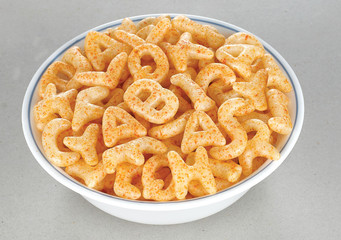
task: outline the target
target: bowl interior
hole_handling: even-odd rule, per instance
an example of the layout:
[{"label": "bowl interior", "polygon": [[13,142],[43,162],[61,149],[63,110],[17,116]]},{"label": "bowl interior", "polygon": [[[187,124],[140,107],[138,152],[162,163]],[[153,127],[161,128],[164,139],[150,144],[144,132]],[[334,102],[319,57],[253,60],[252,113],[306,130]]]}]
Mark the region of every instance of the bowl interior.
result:
[{"label": "bowl interior", "polygon": [[[41,132],[38,131],[34,123],[33,114],[33,106],[39,101],[38,92],[38,83],[41,77],[49,65],[53,62],[61,59],[61,58],[67,49],[73,46],[78,46],[83,48],[84,44],[84,40],[86,33],[83,33],[65,44],[47,59],[33,78],[31,83],[32,85],[32,91],[28,92],[25,97],[28,101],[28,106],[27,113],[23,112],[23,121],[28,121],[29,133],[33,135],[34,143],[30,143],[36,145],[39,152],[45,159],[45,161],[67,178],[77,184],[85,188],[86,188],[64,172],[63,169],[54,166],[47,160],[41,144]],[[289,112],[293,122],[294,130],[297,120],[298,108],[297,101],[298,103],[297,94],[297,85],[288,71],[278,57],[280,55],[266,43],[260,39],[264,46],[266,51],[274,57],[280,67],[292,84],[294,90],[287,94],[290,100],[289,108]],[[217,20],[194,16],[188,16],[193,20],[203,24],[211,25],[216,28],[226,37],[238,31],[246,31],[230,24],[224,23]],[[277,144],[277,148],[281,151],[285,146],[292,135],[292,133],[286,136],[280,135],[279,136]],[[256,175],[269,165],[275,162],[267,160],[260,168],[251,175],[238,183],[234,185],[234,187],[239,185]],[[120,25],[121,19],[98,27],[93,29],[94,30],[102,32],[106,29],[115,27]],[[136,23],[147,16],[139,16],[137,17],[130,18]],[[105,194],[106,195],[117,199],[117,197]],[[99,193],[104,194],[95,190],[91,190]],[[170,15],[173,17],[176,15],[172,14]]]}]

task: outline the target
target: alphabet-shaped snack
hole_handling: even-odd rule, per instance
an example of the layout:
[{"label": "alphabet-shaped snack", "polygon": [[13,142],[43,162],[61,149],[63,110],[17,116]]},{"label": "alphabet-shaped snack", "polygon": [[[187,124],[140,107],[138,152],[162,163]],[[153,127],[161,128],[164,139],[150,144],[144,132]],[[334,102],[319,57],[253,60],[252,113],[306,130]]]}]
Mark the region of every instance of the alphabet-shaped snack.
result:
[{"label": "alphabet-shaped snack", "polygon": [[243,175],[248,176],[253,172],[253,159],[257,157],[263,157],[274,160],[279,160],[280,155],[277,149],[269,143],[270,139],[270,135],[271,133],[267,125],[263,121],[256,119],[252,119],[246,121],[242,123],[242,125],[246,132],[250,132],[255,131],[257,132],[255,136],[250,140],[248,140],[247,145],[244,152],[239,156],[239,162],[243,169]]},{"label": "alphabet-shaped snack", "polygon": [[38,130],[42,132],[47,123],[53,119],[58,117],[57,114],[63,118],[71,121],[73,117],[73,112],[71,107],[74,102],[77,95],[77,90],[73,89],[57,94],[56,84],[51,83],[46,87],[46,91],[44,95],[44,99],[43,99],[36,104],[33,111],[35,122]]},{"label": "alphabet-shaped snack", "polygon": [[221,34],[216,31],[216,29],[206,26],[204,26],[200,24],[193,21],[187,17],[185,16],[176,16],[172,21],[172,25],[177,29],[182,32],[188,32],[192,34],[199,43],[205,45],[214,49],[216,49],[223,45],[225,41],[225,37]]},{"label": "alphabet-shaped snack", "polygon": [[80,153],[85,162],[89,165],[93,166],[97,164],[98,162],[98,158],[96,149],[96,145],[97,143],[100,130],[100,128],[98,124],[90,124],[85,130],[82,136],[77,136],[65,137],[63,141],[64,144],[70,149],[75,152],[76,152]]},{"label": "alphabet-shaped snack", "polygon": [[94,71],[83,72],[76,74],[73,80],[76,81],[81,84],[87,86],[102,86],[107,87],[110,89],[114,89],[119,83],[121,77],[127,64],[128,55],[124,52],[122,52],[114,57],[110,63],[108,67],[106,72],[102,72]]},{"label": "alphabet-shaped snack", "polygon": [[104,113],[105,109],[102,107],[94,104],[102,100],[108,96],[109,92],[108,88],[100,86],[91,87],[81,91],[79,93],[77,96],[74,114],[72,121],[72,129],[77,132],[82,126],[91,121],[102,117]]},{"label": "alphabet-shaped snack", "polygon": [[104,99],[96,104],[99,106],[103,106],[101,107],[107,108],[111,106],[116,106],[121,103],[123,102],[123,100],[124,90],[120,88],[115,88],[114,90],[110,91],[108,96]]},{"label": "alphabet-shaped snack", "polygon": [[136,138],[144,136],[148,133],[145,127],[127,112],[121,108],[112,106],[105,110],[102,121],[103,127],[102,126],[103,132],[104,142],[107,147],[112,147],[116,145],[119,140],[127,138]]},{"label": "alphabet-shaped snack", "polygon": [[[150,79],[159,82],[163,81],[167,75],[169,69],[169,65],[167,57],[160,47],[156,45],[148,43],[145,43],[134,48],[130,54],[128,58],[128,66],[131,74],[134,78],[135,81],[141,79]],[[141,67],[141,58],[146,55],[150,55],[154,60],[156,64],[156,69],[152,72],[152,68],[149,66]]]},{"label": "alphabet-shaped snack", "polygon": [[219,63],[211,63],[203,68],[198,74],[195,80],[198,85],[207,93],[207,90],[211,82],[216,81],[214,80],[222,82],[222,85],[227,87],[231,87],[234,82],[236,81],[236,77],[233,71],[226,65]]},{"label": "alphabet-shaped snack", "polygon": [[67,50],[63,56],[62,61],[74,67],[76,71],[73,77],[68,81],[66,85],[66,89],[78,89],[82,87],[82,84],[75,80],[75,77],[78,73],[92,71],[92,66],[90,62],[83,54],[80,48],[76,46],[74,46]]},{"label": "alphabet-shaped snack", "polygon": [[245,100],[241,98],[232,98],[223,103],[220,107],[218,111],[218,120],[221,126],[225,131],[231,140],[231,143],[221,147],[215,147],[211,148],[209,152],[212,157],[219,160],[223,160],[232,159],[237,157],[243,153],[246,147],[247,143],[247,133],[238,121],[234,116],[235,112],[241,107],[245,106],[247,104]]},{"label": "alphabet-shaped snack", "polygon": [[156,171],[164,167],[169,167],[167,156],[163,154],[164,155],[156,155],[147,160],[143,167],[142,182],[144,187],[143,192],[143,197],[146,199],[151,199],[159,201],[167,201],[171,200],[175,198],[174,184],[172,181],[166,189],[162,189],[165,185],[164,180],[155,178]]},{"label": "alphabet-shaped snack", "polygon": [[80,154],[76,152],[64,152],[60,151],[57,145],[57,138],[62,132],[67,130],[71,128],[71,123],[67,119],[57,118],[52,120],[46,125],[42,134],[42,145],[47,158],[50,162],[59,167],[65,167],[73,164],[80,159]]},{"label": "alphabet-shaped snack", "polygon": [[118,196],[129,199],[138,199],[141,197],[141,193],[140,189],[132,184],[133,179],[137,177],[141,177],[142,173],[142,166],[138,166],[128,163],[124,162],[126,163],[119,164],[116,169],[116,176],[114,184],[114,191],[116,194]]},{"label": "alphabet-shaped snack", "polygon": [[270,54],[265,54],[262,59],[263,66],[264,66],[268,73],[268,79],[267,86],[270,88],[275,88],[285,93],[291,92],[292,88],[292,87],[290,83],[281,70],[274,59]]},{"label": "alphabet-shaped snack", "polygon": [[82,160],[80,160],[74,164],[66,167],[65,172],[74,177],[81,178],[84,182],[87,187],[92,188],[100,190],[104,187],[102,183],[102,182],[107,175],[107,174],[103,165],[103,162],[101,161],[96,165],[95,166],[91,166],[86,163]]},{"label": "alphabet-shaped snack", "polygon": [[256,46],[260,48],[265,52],[264,48],[260,41],[253,35],[249,33],[239,32],[237,32],[228,37],[225,42],[225,45],[236,44],[243,44],[252,45]]},{"label": "alphabet-shaped snack", "polygon": [[200,111],[208,111],[214,107],[215,106],[215,102],[207,96],[203,89],[195,82],[190,78],[188,74],[181,74],[181,73],[175,75],[171,77],[171,83],[181,88],[191,100],[194,106],[195,110]]},{"label": "alphabet-shaped snack", "polygon": [[163,125],[156,126],[150,129],[149,128],[148,135],[150,136],[161,140],[176,136],[177,135],[182,133],[185,129],[187,121],[192,113],[195,111],[193,110],[189,110],[176,119]]},{"label": "alphabet-shaped snack", "polygon": [[132,49],[128,45],[121,43],[110,37],[104,33],[92,31],[86,35],[84,46],[86,55],[93,67],[97,71],[105,71],[107,67],[113,58],[120,53],[123,52],[129,53]]},{"label": "alphabet-shaped snack", "polygon": [[[57,90],[60,91],[65,91],[67,87],[66,87],[69,79],[70,80],[71,78],[72,79],[76,71],[74,67],[64,62],[58,61],[56,61],[51,64],[44,73],[40,80],[39,87],[39,96],[44,99],[44,94],[48,85],[51,83],[55,84]],[[60,74],[64,76],[64,78],[60,78]],[[64,79],[65,78],[67,78],[68,80]]]},{"label": "alphabet-shaped snack", "polygon": [[[218,178],[226,180],[232,183],[238,181],[241,176],[242,172],[242,167],[238,164],[231,160],[223,161],[218,160],[211,158],[209,158],[209,165],[211,169],[212,173],[215,178]],[[193,152],[189,154],[188,155],[186,159],[186,164],[190,165],[191,166],[195,164],[195,153]]]},{"label": "alphabet-shaped snack", "polygon": [[119,145],[107,150],[103,154],[103,162],[105,166],[107,173],[111,174],[115,172],[117,166],[121,163],[126,162],[139,166],[143,165],[145,159],[143,154],[161,154],[167,152],[167,147],[161,142],[153,138],[149,137],[142,137],[131,141],[124,144]]},{"label": "alphabet-shaped snack", "polygon": [[261,69],[263,70],[260,70],[252,76],[249,82],[237,82],[233,84],[233,90],[234,90],[238,93],[252,102],[256,110],[263,111],[267,109],[267,102],[265,93],[266,87],[267,78],[267,74],[266,70]]},{"label": "alphabet-shaped snack", "polygon": [[215,182],[214,177],[210,168],[207,153],[204,147],[199,147],[196,151],[195,160],[195,164],[192,166],[187,165],[180,156],[179,154],[174,151],[170,151],[167,155],[170,169],[172,173],[174,185],[175,195],[177,199],[184,199],[187,195],[189,183],[193,180],[198,180],[209,194],[213,194],[217,191]]},{"label": "alphabet-shaped snack", "polygon": [[[183,153],[187,154],[193,151],[200,146],[223,146],[226,144],[226,140],[215,124],[209,116],[205,112],[199,111],[195,111],[189,118],[186,125],[183,138],[181,145],[181,149]],[[202,130],[198,131],[201,126]]]},{"label": "alphabet-shaped snack", "polygon": [[289,104],[289,100],[287,96],[280,91],[276,89],[269,89],[271,90],[267,91],[267,95],[269,106],[270,111],[273,117],[268,120],[268,124],[271,130],[272,130],[280,134],[288,134],[291,132],[292,128],[291,118],[290,117],[287,105]]},{"label": "alphabet-shaped snack", "polygon": [[154,44],[157,44],[161,42],[165,37],[165,36],[171,27],[171,23],[169,19],[168,18],[164,18],[160,20],[151,31],[147,37],[146,40],[146,42]]},{"label": "alphabet-shaped snack", "polygon": [[151,24],[152,25],[148,25],[139,30],[136,34],[136,36],[137,36],[142,39],[145,40],[146,40],[146,39],[150,33],[155,27],[155,26]]},{"label": "alphabet-shaped snack", "polygon": [[161,43],[160,45],[166,53],[169,59],[173,64],[175,69],[179,72],[185,72],[187,68],[190,59],[198,59],[196,60],[205,59],[210,59],[214,57],[214,52],[211,50],[201,45],[192,43],[192,37],[190,33],[186,32],[181,35],[180,39],[175,46],[171,44],[166,42]]},{"label": "alphabet-shaped snack", "polygon": [[[162,87],[160,84],[152,80],[144,79],[135,82],[131,85],[128,88],[124,95],[124,101],[131,110],[136,114],[143,118],[152,123],[161,124],[165,123],[172,119],[176,113],[179,107],[179,103],[178,99],[175,94],[171,91]],[[149,92],[150,96],[144,101],[143,101],[138,97],[141,92]],[[157,108],[161,103],[163,107],[159,111]]]},{"label": "alphabet-shaped snack", "polygon": [[227,65],[240,76],[246,80],[250,78],[252,73],[251,68],[251,64],[257,59],[263,57],[265,51],[261,48],[256,46],[244,44],[228,44],[230,45],[225,45],[219,48],[216,52],[216,56],[219,61]]}]

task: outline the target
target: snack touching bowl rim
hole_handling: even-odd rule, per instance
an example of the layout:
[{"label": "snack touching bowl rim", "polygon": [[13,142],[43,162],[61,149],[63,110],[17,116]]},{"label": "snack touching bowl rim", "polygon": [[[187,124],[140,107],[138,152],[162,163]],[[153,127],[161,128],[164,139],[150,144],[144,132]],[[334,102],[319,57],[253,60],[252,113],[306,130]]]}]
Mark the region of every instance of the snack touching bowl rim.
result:
[{"label": "snack touching bowl rim", "polygon": [[[99,26],[89,30],[77,36],[64,44],[45,60],[34,75],[27,88],[24,98],[22,109],[22,123],[24,135],[27,143],[32,153],[40,165],[56,180],[72,190],[88,198],[96,200],[106,204],[118,206],[131,209],[139,209],[155,211],[160,210],[178,210],[192,208],[210,204],[218,202],[246,191],[270,175],[283,162],[290,152],[297,141],[302,128],[304,115],[304,103],[303,94],[297,78],[293,70],[283,57],[274,49],[260,38],[256,36],[263,45],[267,52],[272,55],[285,71],[293,87],[295,96],[296,110],[296,114],[292,131],[286,142],[280,151],[281,155],[280,159],[276,161],[270,161],[266,166],[262,166],[254,173],[245,179],[226,189],[211,195],[176,201],[159,202],[153,201],[130,200],[110,195],[87,187],[61,171],[46,159],[40,149],[34,137],[31,122],[31,105],[33,96],[36,88],[42,75],[50,64],[54,61],[69,48],[85,38],[88,31],[101,31],[107,28],[119,26],[123,19],[119,19]],[[200,23],[216,25],[234,32],[249,32],[241,28],[219,20],[200,16],[184,14],[166,14],[172,17],[180,15],[185,15],[191,19]],[[147,17],[156,17],[163,14],[148,14],[131,17],[129,17],[133,22],[137,22]]]}]

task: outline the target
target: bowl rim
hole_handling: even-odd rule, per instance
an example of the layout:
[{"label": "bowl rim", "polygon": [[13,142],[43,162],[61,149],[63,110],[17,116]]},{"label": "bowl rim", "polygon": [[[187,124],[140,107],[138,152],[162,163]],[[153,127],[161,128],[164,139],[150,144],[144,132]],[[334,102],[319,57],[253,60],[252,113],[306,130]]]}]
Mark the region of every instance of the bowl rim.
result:
[{"label": "bowl rim", "polygon": [[[107,28],[119,25],[123,19],[119,19],[98,26],[80,34],[64,44],[48,57],[38,69],[32,78],[28,86],[23,100],[22,109],[22,122],[23,132],[28,146],[36,160],[46,172],[47,172],[56,180],[65,186],[87,198],[103,203],[129,209],[156,211],[169,211],[193,208],[213,204],[247,191],[254,186],[267,177],[280,166],[292,150],[298,139],[303,125],[304,115],[304,100],[301,87],[296,75],[293,70],[283,57],[272,47],[260,38],[255,35],[261,42],[268,53],[272,55],[282,67],[287,74],[293,87],[296,101],[296,115],[292,131],[287,141],[281,150],[281,156],[279,160],[270,162],[259,171],[227,189],[223,190],[212,195],[177,201],[165,202],[144,201],[124,199],[103,193],[99,191],[88,188],[60,171],[46,159],[40,150],[34,138],[31,126],[30,111],[33,94],[36,88],[41,76],[49,65],[53,62],[65,51],[69,48],[85,38],[88,31],[101,31]],[[132,21],[136,22],[148,17],[156,17],[165,14],[174,17],[180,15],[184,15],[198,22],[219,26],[235,32],[243,31],[249,33],[244,29],[223,21],[207,17],[187,14],[169,13],[159,13],[157,14],[148,14],[129,17]]]}]

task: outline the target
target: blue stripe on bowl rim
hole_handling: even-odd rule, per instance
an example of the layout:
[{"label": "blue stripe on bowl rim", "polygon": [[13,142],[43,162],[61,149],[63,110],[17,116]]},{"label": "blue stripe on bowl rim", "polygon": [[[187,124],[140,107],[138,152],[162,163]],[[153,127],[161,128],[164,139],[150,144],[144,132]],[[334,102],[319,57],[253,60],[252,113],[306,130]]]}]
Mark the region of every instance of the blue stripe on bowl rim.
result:
[{"label": "blue stripe on bowl rim", "polygon": [[[31,107],[33,95],[40,80],[42,76],[45,72],[48,67],[68,49],[84,39],[86,37],[84,36],[79,39],[76,39],[70,43],[52,59],[50,61],[46,66],[37,79],[30,96],[29,100],[27,116],[28,116],[29,126],[31,135],[36,147],[41,155],[49,164],[52,167],[63,177],[71,181],[82,188],[97,194],[117,200],[125,201],[133,203],[150,204],[174,204],[186,202],[191,202],[218,195],[228,191],[237,187],[241,184],[249,181],[267,168],[275,162],[271,160],[266,166],[261,169],[255,174],[245,179],[226,189],[216,193],[212,195],[207,195],[199,197],[177,201],[160,202],[154,201],[146,201],[125,199],[107,194],[87,187],[79,182],[75,180],[70,176],[67,176],[64,174],[45,158],[44,154],[41,151],[36,141],[32,130],[31,119]],[[296,102],[295,100],[296,106],[295,120],[294,122],[293,129],[295,128],[297,122],[298,110],[299,109],[298,102],[297,91],[290,75],[287,70],[282,63],[272,51],[265,46],[264,45],[265,50],[272,55],[281,66],[284,70],[290,81],[294,91]],[[191,19],[195,21],[218,26],[235,32],[240,32],[236,28],[224,25],[217,22],[212,22],[207,20],[199,19],[194,16],[186,15]],[[115,27],[121,24],[119,22],[111,25],[106,25],[101,28],[93,28],[97,31],[102,31],[108,28]],[[289,136],[286,142],[283,146],[279,153],[284,149],[292,136],[293,131],[292,131]],[[147,16],[140,16],[133,19],[132,21],[136,22],[140,21]],[[172,16],[181,14],[171,14]],[[157,14],[153,15],[150,16],[159,15]],[[84,33],[80,35],[84,35]]]}]

